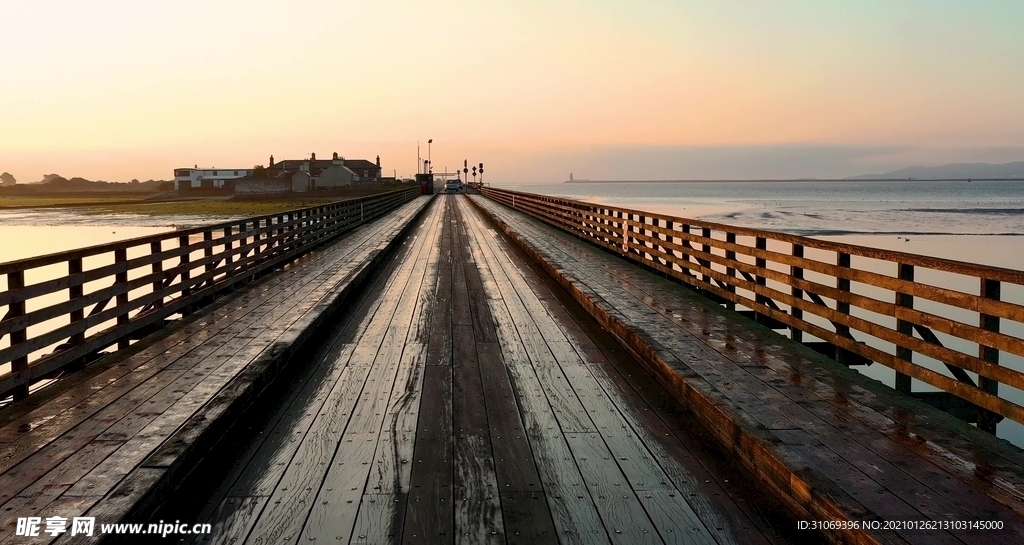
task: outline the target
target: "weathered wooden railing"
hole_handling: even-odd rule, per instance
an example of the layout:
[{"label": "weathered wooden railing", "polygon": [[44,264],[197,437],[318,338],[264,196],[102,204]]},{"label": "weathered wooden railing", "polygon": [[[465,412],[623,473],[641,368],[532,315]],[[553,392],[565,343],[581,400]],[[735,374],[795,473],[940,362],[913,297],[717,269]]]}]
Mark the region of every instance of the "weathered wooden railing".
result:
[{"label": "weathered wooden railing", "polygon": [[[1019,357],[1024,356],[1024,340],[1019,336],[1024,319],[1024,305],[1001,299],[1001,293],[1024,294],[1024,272],[708,222],[546,196],[483,187],[483,195],[546,222],[697,289],[731,308],[746,307],[745,313],[771,328],[788,330],[792,338],[849,365],[880,363],[895,370],[895,388],[946,410],[992,433],[1003,416],[1024,424],[1024,407],[1020,403],[1024,380]],[[935,387],[939,392],[911,392],[911,378]],[[1016,362],[1013,367],[1000,364],[1000,352]],[[1006,385],[1016,402],[999,393],[999,384]]]},{"label": "weathered wooden railing", "polygon": [[10,371],[0,374],[0,398],[25,398],[31,385],[76,368],[115,344],[120,348],[166,324],[170,317],[187,314],[220,294],[275,268],[365,222],[381,216],[418,196],[418,187],[302,209],[144,237],[0,264],[0,279],[6,279],[6,287],[0,293],[0,342],[0,368],[10,363]]}]

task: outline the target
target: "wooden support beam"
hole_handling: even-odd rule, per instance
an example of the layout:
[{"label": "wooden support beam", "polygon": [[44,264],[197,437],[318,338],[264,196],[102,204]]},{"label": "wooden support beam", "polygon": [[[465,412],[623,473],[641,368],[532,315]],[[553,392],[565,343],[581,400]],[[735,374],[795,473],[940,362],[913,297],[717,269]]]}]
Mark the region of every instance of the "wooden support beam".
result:
[{"label": "wooden support beam", "polygon": [[[895,386],[896,390],[906,393],[912,393],[912,388],[911,377],[896,370],[895,379]],[[898,276],[901,280],[914,281],[914,266],[909,264],[897,263]],[[908,308],[913,308],[913,295],[904,293],[896,292],[895,297],[895,302],[897,306]],[[906,347],[897,345],[896,350],[896,358],[912,363],[912,350]],[[905,335],[912,336],[913,332],[913,326],[910,322],[903,320],[897,320],[897,331]]]},{"label": "wooden support beam", "polygon": [[[999,301],[1001,296],[1001,281],[983,278],[980,281],[980,296],[985,299]],[[984,410],[979,414],[978,428],[995,435],[998,422],[1002,420],[1002,416],[990,411]],[[1000,328],[1000,317],[981,313],[979,319],[981,328],[988,331],[999,332]],[[993,364],[999,365],[999,350],[979,343],[979,357],[984,360]],[[979,379],[979,387],[984,391],[993,395],[998,395],[998,382],[982,375]]]}]

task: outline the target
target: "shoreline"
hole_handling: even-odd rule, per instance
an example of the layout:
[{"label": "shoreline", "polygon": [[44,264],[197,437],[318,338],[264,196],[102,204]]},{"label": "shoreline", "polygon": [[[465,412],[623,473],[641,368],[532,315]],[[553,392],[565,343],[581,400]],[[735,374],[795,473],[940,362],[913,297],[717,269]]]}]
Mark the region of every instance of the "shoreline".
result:
[{"label": "shoreline", "polygon": [[824,182],[916,182],[963,182],[1024,181],[1024,178],[937,178],[933,179],[881,178],[870,178],[866,179],[854,178],[830,179],[797,178],[793,179],[691,179],[669,180],[583,180],[563,181],[562,184],[641,184],[708,183],[777,182],[819,183]]}]

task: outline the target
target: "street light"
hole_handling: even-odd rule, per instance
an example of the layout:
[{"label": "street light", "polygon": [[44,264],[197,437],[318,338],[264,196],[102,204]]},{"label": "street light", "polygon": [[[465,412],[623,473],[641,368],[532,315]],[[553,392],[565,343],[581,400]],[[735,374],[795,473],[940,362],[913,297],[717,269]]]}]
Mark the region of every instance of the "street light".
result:
[{"label": "street light", "polygon": [[428,139],[428,163],[431,167],[431,173],[432,171],[431,150],[432,139]]}]

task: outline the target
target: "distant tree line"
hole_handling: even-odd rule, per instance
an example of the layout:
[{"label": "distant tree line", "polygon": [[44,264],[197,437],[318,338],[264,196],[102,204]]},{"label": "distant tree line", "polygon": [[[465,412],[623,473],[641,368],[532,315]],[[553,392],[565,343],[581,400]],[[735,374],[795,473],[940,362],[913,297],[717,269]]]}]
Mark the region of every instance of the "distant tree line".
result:
[{"label": "distant tree line", "polygon": [[[42,180],[33,184],[22,184],[17,186],[18,192],[47,192],[110,191],[126,190],[135,191],[169,191],[174,189],[173,181],[157,180],[150,180],[143,182],[133,178],[130,183],[107,182],[102,180],[94,181],[79,177],[66,178],[56,173],[45,174]],[[0,177],[4,185],[11,185],[17,182],[14,177],[5,171]]]}]

